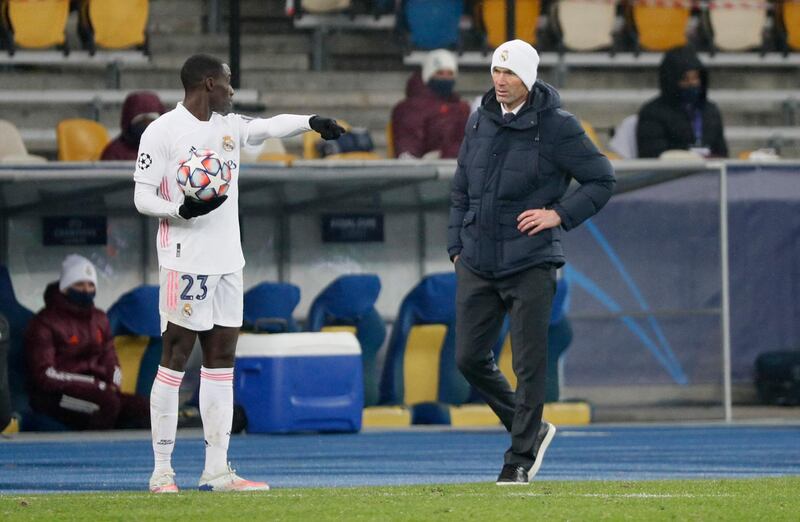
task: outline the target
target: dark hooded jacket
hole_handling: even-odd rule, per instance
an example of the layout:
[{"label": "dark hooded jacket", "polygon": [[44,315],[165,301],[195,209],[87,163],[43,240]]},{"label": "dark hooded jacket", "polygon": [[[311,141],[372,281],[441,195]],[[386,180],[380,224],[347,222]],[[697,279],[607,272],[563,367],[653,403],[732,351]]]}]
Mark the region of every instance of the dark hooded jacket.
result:
[{"label": "dark hooded jacket", "polygon": [[152,113],[158,115],[165,113],[165,108],[156,94],[148,91],[130,93],[124,101],[121,114],[121,134],[107,145],[101,156],[101,160],[135,160],[137,157],[141,134],[136,132],[136,127],[131,123],[138,115]]},{"label": "dark hooded jacket", "polygon": [[408,80],[406,88],[406,99],[397,104],[392,112],[392,130],[396,157],[405,152],[419,158],[431,151],[440,150],[442,158],[456,158],[463,136],[464,128],[470,112],[469,105],[455,93],[446,98],[440,97],[424,84],[419,72],[415,72]]},{"label": "dark hooded jacket", "polygon": [[[721,115],[716,105],[707,98],[708,80],[708,72],[692,49],[686,47],[672,50],[665,54],[659,69],[660,95],[643,106],[639,113],[637,128],[637,143],[639,157],[646,158],[658,157],[666,150],[687,150],[693,147],[708,147],[712,156],[727,157],[728,151],[725,140]],[[685,72],[692,69],[699,70],[701,79],[701,91],[696,110],[700,111],[702,123],[702,135],[698,143],[695,136],[690,110],[681,102],[679,83]]]},{"label": "dark hooded jacket", "polygon": [[[460,254],[459,262],[483,277],[492,278],[504,277],[537,265],[562,266],[565,261],[560,240],[562,230],[570,230],[600,210],[611,196],[615,182],[612,166],[586,135],[577,119],[571,114],[560,109],[560,98],[554,87],[537,80],[526,103],[513,120],[505,124],[493,89],[483,97],[481,107],[470,116],[458,159],[458,164],[451,192],[451,205],[448,229],[448,252],[451,258]],[[517,230],[517,216],[526,209],[546,208],[555,210],[561,218],[561,227],[544,230],[532,236]],[[565,197],[573,177],[581,186]]]},{"label": "dark hooded jacket", "polygon": [[59,393],[82,395],[82,391],[97,389],[99,382],[112,383],[119,363],[114,347],[107,315],[94,306],[86,307],[79,306],[69,301],[54,281],[45,290],[45,307],[31,320],[25,335],[25,355],[31,396]]}]

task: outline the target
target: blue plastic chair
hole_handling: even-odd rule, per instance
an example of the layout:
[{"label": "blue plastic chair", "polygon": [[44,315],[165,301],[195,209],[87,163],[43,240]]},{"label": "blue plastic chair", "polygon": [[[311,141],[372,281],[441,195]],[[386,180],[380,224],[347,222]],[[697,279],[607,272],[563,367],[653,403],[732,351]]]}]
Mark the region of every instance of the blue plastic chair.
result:
[{"label": "blue plastic chair", "polygon": [[123,377],[122,391],[148,397],[157,372],[162,352],[162,344],[159,309],[159,287],[154,285],[142,285],[121,296],[107,312]]},{"label": "blue plastic chair", "polygon": [[293,312],[300,300],[300,288],[290,283],[277,283],[263,282],[244,293],[244,330],[268,333],[297,332],[299,330],[293,316]]},{"label": "blue plastic chair", "polygon": [[20,415],[20,431],[63,431],[68,429],[63,424],[48,416],[34,411],[30,407],[27,386],[27,372],[25,358],[24,335],[30,321],[34,314],[17,301],[8,270],[5,266],[0,265],[0,311],[8,320],[10,327],[10,344],[8,366],[12,409]]},{"label": "blue plastic chair", "polygon": [[408,31],[412,46],[418,49],[432,50],[442,48],[455,48],[459,42],[459,26],[460,18],[464,10],[463,0],[404,0],[401,6],[400,24]]},{"label": "blue plastic chair", "polygon": [[469,396],[469,386],[455,366],[455,298],[456,280],[454,272],[428,275],[403,299],[390,339],[380,385],[380,404],[405,404],[412,407],[412,424],[450,424],[449,405],[463,404]]},{"label": "blue plastic chair", "polygon": [[313,301],[309,310],[307,321],[307,331],[323,331],[327,329],[341,329],[341,327],[352,327],[361,347],[363,370],[365,406],[371,406],[378,403],[378,383],[376,363],[376,356],[386,337],[386,328],[383,320],[375,308],[375,304],[381,289],[380,279],[375,274],[355,274],[341,276],[328,285]]}]

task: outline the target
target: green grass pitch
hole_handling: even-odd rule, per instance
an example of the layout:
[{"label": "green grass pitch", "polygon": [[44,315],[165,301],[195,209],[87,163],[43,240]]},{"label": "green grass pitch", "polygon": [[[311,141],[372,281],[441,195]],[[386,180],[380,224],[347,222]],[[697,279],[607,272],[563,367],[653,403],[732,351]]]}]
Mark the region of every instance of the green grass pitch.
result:
[{"label": "green grass pitch", "polygon": [[308,489],[278,489],[263,493],[204,493],[188,490],[175,495],[156,496],[146,493],[112,493],[0,495],[0,520],[18,521],[35,520],[59,521],[90,520],[121,520],[221,521],[254,522],[263,520],[342,521],[378,520],[482,520],[643,520],[691,520],[800,521],[800,477],[734,480],[614,481],[586,481],[582,482],[538,481],[528,486],[498,487],[492,484],[431,485],[421,486]]}]

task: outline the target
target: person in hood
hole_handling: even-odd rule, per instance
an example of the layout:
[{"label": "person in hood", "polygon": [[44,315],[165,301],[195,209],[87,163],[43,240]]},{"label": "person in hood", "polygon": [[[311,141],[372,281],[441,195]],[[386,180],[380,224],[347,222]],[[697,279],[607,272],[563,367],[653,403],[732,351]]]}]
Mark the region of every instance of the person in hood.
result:
[{"label": "person in hood", "polygon": [[406,88],[406,98],[393,108],[391,119],[395,156],[402,158],[420,158],[427,155],[442,158],[456,158],[464,132],[464,126],[469,116],[469,105],[460,98],[454,91],[458,70],[455,54],[443,49],[432,51],[426,55],[421,72],[416,72],[409,78]]},{"label": "person in hood", "polygon": [[147,398],[120,392],[122,375],[106,314],[94,306],[97,281],[96,268],[87,258],[73,254],[64,259],[59,280],[48,285],[45,294],[45,306],[31,321],[24,337],[30,401],[33,410],[50,416],[73,429],[103,430],[122,427],[143,429],[149,427],[149,402]]},{"label": "person in hood", "polygon": [[668,150],[692,150],[705,157],[728,157],[728,150],[724,135],[722,118],[718,107],[707,98],[708,84],[708,71],[702,64],[694,51],[689,47],[682,47],[666,52],[659,67],[660,95],[643,106],[639,113],[636,136],[639,158],[656,158]]},{"label": "person in hood", "polygon": [[148,125],[154,121],[166,111],[159,97],[155,93],[147,91],[129,93],[123,104],[121,116],[121,134],[107,145],[101,156],[101,160],[107,161],[120,160],[136,160],[141,137]]},{"label": "person in hood", "polygon": [[[483,396],[512,437],[496,484],[527,484],[536,473],[557,428],[542,420],[546,380],[547,335],[556,285],[556,270],[566,262],[559,237],[598,212],[611,197],[615,181],[611,164],[586,135],[576,117],[560,108],[560,96],[553,87],[537,78],[538,54],[530,44],[514,39],[496,48],[490,68],[494,87],[484,95],[481,106],[469,117],[452,185],[447,248],[457,276],[456,315],[456,364],[472,386]],[[496,364],[492,354],[505,316],[509,316],[513,368],[518,382],[514,392]],[[580,186],[566,196],[567,189],[574,178]]]}]

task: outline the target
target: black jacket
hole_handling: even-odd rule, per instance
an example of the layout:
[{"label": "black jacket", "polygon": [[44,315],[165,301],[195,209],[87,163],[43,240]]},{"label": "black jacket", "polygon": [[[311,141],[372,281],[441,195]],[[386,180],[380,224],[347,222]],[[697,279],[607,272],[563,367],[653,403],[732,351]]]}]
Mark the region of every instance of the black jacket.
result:
[{"label": "black jacket", "polygon": [[[554,87],[537,80],[525,105],[510,123],[505,124],[493,89],[484,96],[481,107],[470,116],[459,154],[457,171],[451,188],[451,205],[448,229],[448,252],[451,258],[460,254],[459,261],[479,275],[490,278],[503,277],[536,265],[563,266],[564,258],[560,242],[561,228],[544,230],[531,237],[517,230],[517,216],[524,210],[546,207],[555,210],[561,218],[564,231],[573,228],[596,213],[610,199],[615,181],[611,165],[587,137],[577,119],[569,113],[560,109],[560,98]],[[582,185],[568,196],[564,196],[573,177]]]},{"label": "black jacket", "polygon": [[716,105],[707,99],[708,73],[694,52],[689,48],[685,47],[666,52],[659,69],[660,95],[647,103],[640,109],[637,127],[637,144],[639,157],[646,158],[658,157],[663,151],[676,149],[687,150],[696,145],[693,127],[688,111],[680,101],[678,84],[686,70],[695,69],[700,72],[701,82],[701,94],[698,108],[702,114],[702,134],[701,145],[710,149],[712,156],[727,157],[728,151],[725,140],[721,115]]}]

